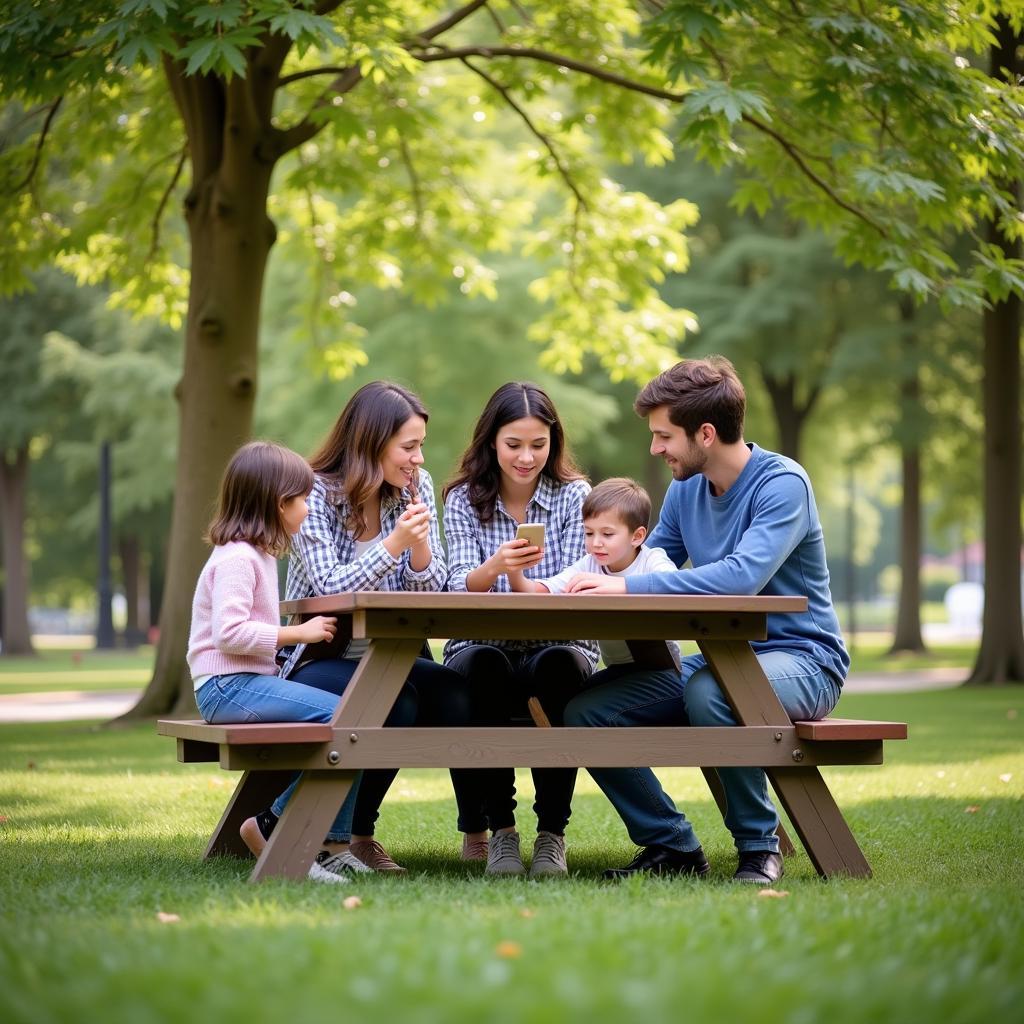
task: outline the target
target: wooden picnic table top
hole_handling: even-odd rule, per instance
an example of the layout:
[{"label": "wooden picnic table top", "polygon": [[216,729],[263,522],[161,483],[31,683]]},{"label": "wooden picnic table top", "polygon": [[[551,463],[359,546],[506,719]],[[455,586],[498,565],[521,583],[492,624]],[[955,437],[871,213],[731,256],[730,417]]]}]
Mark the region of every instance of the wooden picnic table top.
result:
[{"label": "wooden picnic table top", "polygon": [[495,612],[553,611],[624,612],[634,615],[656,612],[723,612],[792,613],[806,610],[808,600],[804,596],[736,595],[594,595],[445,592],[356,591],[282,602],[280,607],[282,614],[316,614],[375,609],[435,609],[479,611],[485,609]]}]

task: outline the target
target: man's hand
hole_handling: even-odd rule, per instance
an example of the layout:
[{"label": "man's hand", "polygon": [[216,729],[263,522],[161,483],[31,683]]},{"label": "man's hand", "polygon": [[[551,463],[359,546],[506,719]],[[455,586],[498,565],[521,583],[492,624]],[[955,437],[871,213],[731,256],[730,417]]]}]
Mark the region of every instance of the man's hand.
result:
[{"label": "man's hand", "polygon": [[626,583],[624,579],[596,573],[581,573],[571,579],[565,592],[572,594],[623,594],[627,592]]}]

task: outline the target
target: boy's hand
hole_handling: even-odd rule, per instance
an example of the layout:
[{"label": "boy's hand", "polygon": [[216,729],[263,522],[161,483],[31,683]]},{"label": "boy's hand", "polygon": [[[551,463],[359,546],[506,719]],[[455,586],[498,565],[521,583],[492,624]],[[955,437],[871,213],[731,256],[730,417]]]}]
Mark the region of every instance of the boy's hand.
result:
[{"label": "boy's hand", "polygon": [[594,573],[581,573],[571,579],[565,592],[572,594],[623,594],[627,592],[625,579]]},{"label": "boy's hand", "polygon": [[302,623],[297,627],[299,631],[299,642],[310,644],[321,642],[329,642],[334,639],[337,629],[337,621],[336,617],[317,616]]}]

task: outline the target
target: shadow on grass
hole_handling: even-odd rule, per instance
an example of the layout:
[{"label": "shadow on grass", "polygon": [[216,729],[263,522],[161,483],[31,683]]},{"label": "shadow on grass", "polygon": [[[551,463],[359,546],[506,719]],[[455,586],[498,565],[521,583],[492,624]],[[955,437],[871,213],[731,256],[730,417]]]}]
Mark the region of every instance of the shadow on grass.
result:
[{"label": "shadow on grass", "polygon": [[[108,884],[130,890],[139,883],[156,880],[188,885],[245,883],[253,864],[251,859],[217,858],[204,862],[201,857],[216,818],[197,824],[194,809],[178,828],[156,808],[133,819],[100,804],[78,806],[69,821],[68,806],[61,808],[51,805],[34,808],[3,826],[12,842],[4,842],[5,874],[37,890],[67,885],[69,877],[106,878]],[[1024,822],[1024,803],[1006,797],[977,800],[968,813],[963,799],[928,797],[896,797],[860,802],[847,810],[847,820],[874,870],[876,881],[965,884],[984,882],[1018,886],[1024,882],[1024,866],[1016,852]],[[461,862],[452,801],[404,801],[385,807],[386,821],[378,835],[395,858],[415,876],[453,882],[483,880],[484,864]],[[604,868],[628,863],[635,851],[602,795],[583,795],[575,801],[574,821],[568,833],[569,865],[574,878],[599,884]],[[712,802],[692,800],[686,806],[712,864],[711,880],[727,881],[735,867],[735,850]],[[817,881],[817,875],[802,848],[787,860],[787,881]],[[524,860],[528,861],[533,838],[532,814],[521,814]],[[375,876],[359,879],[360,885],[390,885],[403,879]],[[487,879],[488,884],[515,886],[521,879]],[[431,821],[429,832],[417,823]]]}]

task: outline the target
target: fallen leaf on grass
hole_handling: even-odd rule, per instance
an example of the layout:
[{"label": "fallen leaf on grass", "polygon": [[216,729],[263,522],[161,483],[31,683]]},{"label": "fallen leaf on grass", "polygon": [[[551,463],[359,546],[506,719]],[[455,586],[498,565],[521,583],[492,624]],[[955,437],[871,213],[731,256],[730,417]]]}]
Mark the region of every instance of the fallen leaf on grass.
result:
[{"label": "fallen leaf on grass", "polygon": [[980,809],[980,805],[968,805],[965,809],[965,813],[972,814],[977,813]]},{"label": "fallen leaf on grass", "polygon": [[360,897],[352,895],[345,898],[342,902],[343,907],[347,910],[353,910],[362,906],[362,901]]},{"label": "fallen leaf on grass", "polygon": [[28,770],[34,770],[36,767],[36,763],[32,761],[29,761],[26,766]]},{"label": "fallen leaf on grass", "polygon": [[757,892],[759,897],[776,899],[789,897],[789,891],[781,890],[777,890],[770,888],[765,889],[761,889]]},{"label": "fallen leaf on grass", "polygon": [[158,911],[156,915],[157,919],[162,923],[175,923],[180,922],[180,915]]},{"label": "fallen leaf on grass", "polygon": [[533,918],[535,915],[535,911],[529,908],[523,908],[518,911],[519,916],[523,918]]},{"label": "fallen leaf on grass", "polygon": [[1008,783],[1012,780],[1012,773],[1000,774],[999,779],[1001,782]]},{"label": "fallen leaf on grass", "polygon": [[1017,709],[1008,709],[1006,715],[1007,719],[1011,720],[1015,720],[1019,714]]},{"label": "fallen leaf on grass", "polygon": [[519,958],[522,954],[522,948],[520,944],[516,942],[507,940],[501,942],[496,946],[495,951],[498,956],[504,958]]},{"label": "fallen leaf on grass", "polygon": [[0,824],[5,824],[9,820],[7,816],[0,815]]}]

